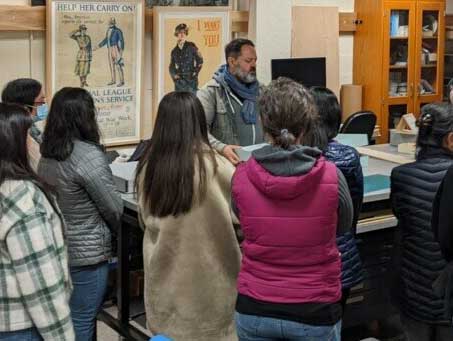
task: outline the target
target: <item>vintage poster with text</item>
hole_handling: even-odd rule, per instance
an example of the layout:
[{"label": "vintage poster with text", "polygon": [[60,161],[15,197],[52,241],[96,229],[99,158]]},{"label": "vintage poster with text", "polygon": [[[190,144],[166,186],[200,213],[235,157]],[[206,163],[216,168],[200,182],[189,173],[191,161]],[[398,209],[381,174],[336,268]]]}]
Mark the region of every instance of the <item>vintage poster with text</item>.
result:
[{"label": "vintage poster with text", "polygon": [[173,91],[186,91],[195,92],[211,79],[221,64],[225,64],[224,49],[230,38],[229,12],[227,8],[188,8],[184,9],[167,7],[154,7],[154,34],[156,38],[153,44],[156,60],[154,60],[155,69],[154,76],[155,80],[154,89],[156,104],[167,93]]},{"label": "vintage poster with text", "polygon": [[110,145],[136,142],[140,137],[140,123],[142,75],[142,56],[144,28],[144,4],[142,0],[110,1],[73,1],[53,0],[50,7],[51,15],[48,32],[50,66],[48,65],[51,95],[63,87],[83,87],[92,94],[97,108],[98,122],[101,130],[103,143]]}]

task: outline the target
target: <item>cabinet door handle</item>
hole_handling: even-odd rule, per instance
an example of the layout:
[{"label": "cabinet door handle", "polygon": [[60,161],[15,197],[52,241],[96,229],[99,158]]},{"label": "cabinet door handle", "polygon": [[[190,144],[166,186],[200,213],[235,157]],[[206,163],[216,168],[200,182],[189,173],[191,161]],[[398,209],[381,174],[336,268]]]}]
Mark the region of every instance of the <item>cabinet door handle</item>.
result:
[{"label": "cabinet door handle", "polygon": [[414,86],[412,82],[409,87],[409,96],[410,98],[413,97],[414,93]]}]

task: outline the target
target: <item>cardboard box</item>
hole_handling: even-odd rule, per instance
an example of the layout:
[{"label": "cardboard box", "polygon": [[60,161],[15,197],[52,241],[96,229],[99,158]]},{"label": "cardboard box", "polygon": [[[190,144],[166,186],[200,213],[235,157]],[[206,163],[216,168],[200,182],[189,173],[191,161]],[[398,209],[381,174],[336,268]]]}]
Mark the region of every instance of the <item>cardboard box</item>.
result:
[{"label": "cardboard box", "polygon": [[398,144],[398,153],[401,153],[414,155],[416,150],[416,144],[414,143],[402,143]]},{"label": "cardboard box", "polygon": [[130,297],[138,297],[142,295],[143,295],[144,289],[144,274],[143,270],[137,270],[135,271],[131,271],[129,274],[129,293]]},{"label": "cardboard box", "polygon": [[341,86],[340,95],[340,100],[342,112],[342,122],[344,122],[347,118],[353,114],[362,110],[362,93],[363,89],[362,85],[345,84]]}]

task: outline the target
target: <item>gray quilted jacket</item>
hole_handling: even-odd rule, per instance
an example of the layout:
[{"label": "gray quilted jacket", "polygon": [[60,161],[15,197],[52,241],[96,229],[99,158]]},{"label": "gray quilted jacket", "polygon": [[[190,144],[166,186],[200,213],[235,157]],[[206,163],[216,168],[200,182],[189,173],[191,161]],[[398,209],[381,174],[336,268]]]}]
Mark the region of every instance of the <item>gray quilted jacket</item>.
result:
[{"label": "gray quilted jacket", "polygon": [[75,140],[72,154],[64,161],[58,161],[53,159],[41,158],[38,168],[38,173],[43,179],[56,188],[58,196],[57,201],[65,219],[67,228],[65,234],[68,245],[69,259],[69,266],[80,266],[93,265],[107,260],[111,255],[111,232],[116,232],[120,227],[123,208],[122,200],[113,182],[112,174],[104,154],[97,145]]}]

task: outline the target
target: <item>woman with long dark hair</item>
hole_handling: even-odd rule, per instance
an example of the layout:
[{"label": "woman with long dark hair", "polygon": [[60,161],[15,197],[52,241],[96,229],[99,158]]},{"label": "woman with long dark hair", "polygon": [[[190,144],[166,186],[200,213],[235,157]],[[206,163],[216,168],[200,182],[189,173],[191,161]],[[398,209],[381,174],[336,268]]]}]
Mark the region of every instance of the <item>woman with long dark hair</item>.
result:
[{"label": "woman with long dark hair", "polygon": [[72,316],[77,340],[91,340],[94,330],[96,316],[102,303],[106,288],[108,272],[108,261],[111,255],[111,234],[116,232],[120,226],[122,210],[122,200],[114,184],[112,174],[100,142],[100,137],[93,97],[84,89],[67,87],[58,91],[54,96],[44,132],[41,148],[42,157],[37,172],[50,184],[55,187],[58,194],[58,202],[67,224],[67,237],[69,248],[69,259],[70,271],[74,289],[70,303]]},{"label": "woman with long dark hair", "polygon": [[66,248],[63,236],[64,222],[54,201],[45,185],[36,175],[29,164],[27,153],[27,135],[32,123],[31,117],[23,106],[0,103],[0,178],[0,313],[0,340],[74,340],[74,334],[69,307],[69,300],[71,293]]},{"label": "woman with long dark hair", "polygon": [[213,151],[208,140],[207,126],[203,108],[196,96],[188,92],[173,92],[165,96],[160,103],[151,143],[139,164],[136,178],[140,215],[145,230],[143,246],[145,279],[145,303],[148,325],[153,333],[163,333],[177,340],[218,341],[236,339],[233,317],[236,293],[235,286],[239,268],[240,252],[232,222],[233,218],[230,211],[230,183],[234,168],[229,162]]},{"label": "woman with long dark hair", "polygon": [[23,105],[31,115],[33,122],[29,132],[29,137],[27,140],[27,145],[30,163],[33,169],[36,170],[41,156],[39,144],[42,142],[41,130],[37,127],[37,122],[43,120],[47,117],[48,111],[44,89],[39,81],[29,78],[20,78],[8,82],[2,92],[2,103],[13,103]]},{"label": "woman with long dark hair", "polygon": [[357,247],[355,237],[357,223],[362,204],[364,188],[362,168],[360,162],[360,157],[358,153],[353,147],[339,143],[335,138],[338,133],[341,121],[341,108],[336,96],[330,89],[323,87],[312,87],[310,91],[317,106],[320,119],[319,130],[324,132],[327,136],[326,145],[317,145],[318,148],[322,149],[324,155],[327,160],[333,162],[342,173],[347,181],[353,204],[354,211],[352,229],[344,234],[337,236],[337,244],[341,254],[342,264],[342,307],[344,312],[351,288],[363,281],[363,270],[358,248]]},{"label": "woman with long dark hair", "polygon": [[431,223],[436,193],[449,167],[453,165],[453,107],[449,104],[434,103],[424,106],[417,122],[419,129],[416,145],[417,154],[415,162],[399,166],[393,169],[391,176],[391,200],[394,213],[397,218],[400,237],[398,263],[398,284],[395,291],[398,304],[400,308],[403,325],[408,341],[426,341],[451,340],[453,333],[451,320],[447,319],[443,300],[433,291],[433,283],[446,266],[446,262],[441,253],[441,249],[431,229]]}]

